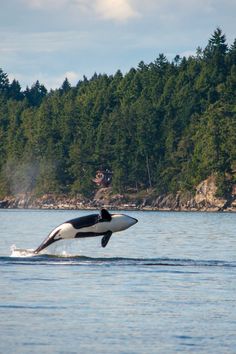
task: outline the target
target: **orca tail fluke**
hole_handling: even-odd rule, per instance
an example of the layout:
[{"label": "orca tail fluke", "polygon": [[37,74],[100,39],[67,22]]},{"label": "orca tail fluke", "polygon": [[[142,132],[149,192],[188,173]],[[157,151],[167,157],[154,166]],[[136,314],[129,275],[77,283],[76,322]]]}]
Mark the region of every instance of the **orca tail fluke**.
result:
[{"label": "orca tail fluke", "polygon": [[33,253],[37,254],[44,249],[53,243],[61,239],[62,238],[59,238],[55,239],[55,237],[60,231],[61,230],[57,230],[57,232],[51,236],[47,237],[38,247],[38,248],[35,249]]}]

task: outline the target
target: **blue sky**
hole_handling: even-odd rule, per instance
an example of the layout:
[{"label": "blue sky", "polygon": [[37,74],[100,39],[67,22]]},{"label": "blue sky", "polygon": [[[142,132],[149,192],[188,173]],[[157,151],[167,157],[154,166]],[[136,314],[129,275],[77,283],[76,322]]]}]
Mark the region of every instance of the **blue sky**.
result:
[{"label": "blue sky", "polygon": [[66,76],[73,85],[85,75],[89,78],[96,72],[101,73],[114,74],[119,68],[124,74],[132,67],[136,67],[142,59],[146,64],[154,60],[160,53],[164,53],[170,60],[174,58],[176,54],[183,55],[193,54],[198,46],[205,47],[209,38],[217,26],[221,27],[227,38],[227,42],[231,45],[236,36],[235,29],[236,0],[107,0],[10,0],[1,2],[0,21],[0,68],[9,75],[10,79],[16,78],[24,88],[33,84],[37,79],[48,88],[59,88]]}]

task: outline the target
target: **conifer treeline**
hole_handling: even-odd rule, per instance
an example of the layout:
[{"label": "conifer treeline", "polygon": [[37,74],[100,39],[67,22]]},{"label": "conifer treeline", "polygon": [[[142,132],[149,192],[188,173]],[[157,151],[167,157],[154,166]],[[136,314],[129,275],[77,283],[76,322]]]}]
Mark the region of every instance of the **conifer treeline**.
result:
[{"label": "conifer treeline", "polygon": [[128,188],[155,188],[159,193],[183,190],[192,190],[197,183],[212,174],[217,176],[221,194],[225,193],[229,187],[228,175],[236,169],[236,39],[231,46],[226,44],[226,38],[218,27],[209,40],[205,49],[198,48],[195,55],[187,58],[178,56],[170,63],[162,53],[154,62],[147,64],[140,62],[137,68],[133,68],[124,76],[119,70],[114,75],[96,74],[90,79],[84,78],[73,88],[66,78],[61,88],[49,92],[37,81],[32,87],[22,91],[19,83],[15,80],[10,84],[7,74],[0,70],[0,195],[22,192],[30,192],[41,194],[50,192],[59,193],[80,193],[89,195],[95,189],[92,180],[98,168],[110,168],[113,172],[113,188],[117,191],[122,191]]}]

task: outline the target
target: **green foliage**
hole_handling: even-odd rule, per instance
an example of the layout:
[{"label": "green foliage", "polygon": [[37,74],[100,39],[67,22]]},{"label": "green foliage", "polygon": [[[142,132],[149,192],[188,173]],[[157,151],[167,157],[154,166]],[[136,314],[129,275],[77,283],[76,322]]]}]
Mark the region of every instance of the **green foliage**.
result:
[{"label": "green foliage", "polygon": [[95,189],[92,179],[99,168],[110,168],[113,173],[113,188],[118,192],[122,192],[129,188],[143,189],[152,187],[161,192],[192,191],[197,183],[212,174],[217,176],[219,196],[229,192],[232,183],[228,177],[236,168],[236,40],[231,46],[227,45],[225,35],[217,27],[204,49],[198,47],[195,56],[181,58],[178,54],[171,63],[162,53],[150,64],[141,63],[124,75],[119,70],[112,76],[96,74],[90,79],[84,78],[73,88],[66,78],[61,87],[48,93],[45,87],[37,81],[34,85],[23,92],[18,81],[14,80],[10,83],[7,74],[0,69],[0,194],[25,192],[44,193],[81,193],[90,197]]},{"label": "green foliage", "polygon": [[0,96],[7,96],[7,95],[9,88],[9,80],[7,74],[3,72],[3,71],[0,67]]}]

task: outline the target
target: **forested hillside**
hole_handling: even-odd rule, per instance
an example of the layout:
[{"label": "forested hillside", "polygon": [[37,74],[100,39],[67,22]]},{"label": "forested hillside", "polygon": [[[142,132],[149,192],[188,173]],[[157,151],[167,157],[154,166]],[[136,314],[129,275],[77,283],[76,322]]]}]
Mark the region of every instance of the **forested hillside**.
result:
[{"label": "forested hillside", "polygon": [[197,48],[195,55],[187,58],[178,56],[171,62],[161,53],[150,65],[141,62],[124,75],[118,70],[114,75],[96,74],[90,79],[84,78],[73,88],[66,79],[60,88],[49,92],[38,82],[24,91],[16,80],[10,83],[6,73],[0,69],[0,196],[24,192],[31,192],[39,195],[50,192],[91,195],[96,187],[92,181],[98,168],[109,168],[113,173],[112,185],[114,190],[120,192],[131,188],[142,189],[152,187],[159,193],[193,190],[200,181],[213,174],[217,176],[219,194],[223,195],[234,181],[234,172],[236,168],[236,39],[233,44],[226,44],[226,39],[221,30],[217,27],[204,49]]}]

